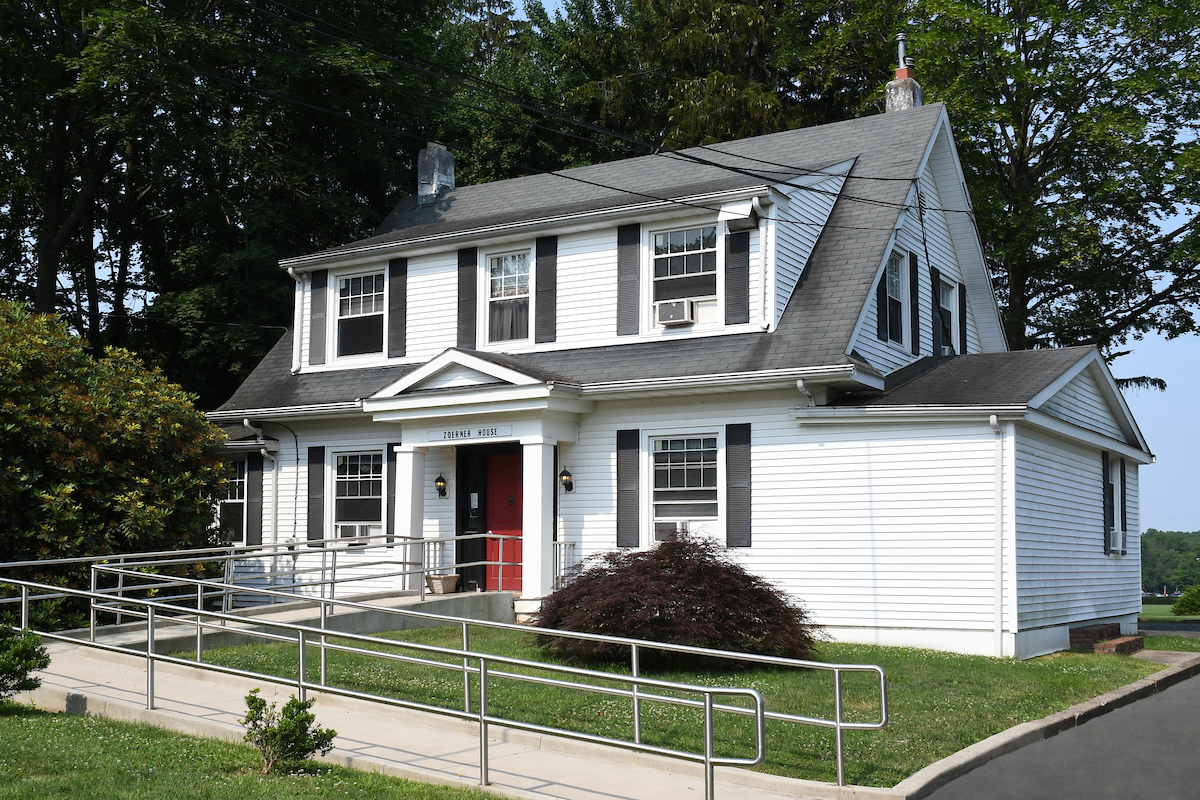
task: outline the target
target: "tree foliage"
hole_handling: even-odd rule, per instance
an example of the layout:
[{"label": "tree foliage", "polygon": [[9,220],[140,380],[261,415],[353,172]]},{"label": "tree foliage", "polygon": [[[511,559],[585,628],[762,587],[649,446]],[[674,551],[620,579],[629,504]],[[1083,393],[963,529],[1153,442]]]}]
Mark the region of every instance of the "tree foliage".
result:
[{"label": "tree foliage", "polygon": [[291,321],[291,283],[277,261],[368,235],[401,193],[414,187],[413,160],[425,133],[434,131],[428,80],[376,54],[375,37],[385,38],[391,51],[418,57],[435,49],[441,8],[428,0],[324,5],[301,1],[273,11],[238,2],[195,3],[171,0],[148,4],[126,0],[33,1],[0,11],[0,73],[5,85],[5,114],[0,117],[0,237],[4,293],[46,312],[59,311],[99,354],[106,344],[128,346],[197,393],[206,407],[224,401]]},{"label": "tree foliage", "polygon": [[[814,656],[819,626],[812,622],[803,608],[774,587],[737,564],[723,546],[707,538],[689,537],[663,542],[650,550],[610,552],[594,560],[573,581],[544,598],[535,623],[542,627],[749,653],[807,659]],[[537,643],[565,661],[628,661],[629,647],[542,635]],[[645,653],[645,660],[675,661],[680,657],[664,653]]]},{"label": "tree foliage", "polygon": [[1200,532],[1172,532],[1149,529],[1142,535],[1140,547],[1142,570],[1142,586],[1145,591],[1156,592],[1166,587],[1169,592],[1179,588],[1200,584]]},{"label": "tree foliage", "polygon": [[[0,300],[0,562],[76,557],[205,545],[212,525],[212,502],[224,480],[221,456],[223,435],[194,408],[193,399],[156,370],[147,370],[127,351],[111,349],[100,359],[89,357],[79,339],[69,334],[64,323],[49,315],[31,315],[15,303]],[[55,574],[86,587],[87,572]],[[51,578],[30,569],[23,574],[38,580]]]},{"label": "tree foliage", "polygon": [[1174,604],[1171,609],[1172,614],[1179,616],[1192,615],[1200,615],[1200,585],[1194,585],[1185,591]]}]

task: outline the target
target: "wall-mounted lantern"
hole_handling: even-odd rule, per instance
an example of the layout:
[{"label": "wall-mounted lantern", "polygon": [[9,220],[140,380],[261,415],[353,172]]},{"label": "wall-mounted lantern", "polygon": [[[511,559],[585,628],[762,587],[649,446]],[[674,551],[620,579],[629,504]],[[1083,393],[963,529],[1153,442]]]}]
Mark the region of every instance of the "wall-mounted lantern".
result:
[{"label": "wall-mounted lantern", "polygon": [[574,487],[572,474],[568,470],[564,468],[558,476],[561,484],[566,492],[573,492]]},{"label": "wall-mounted lantern", "polygon": [[435,479],[434,484],[440,498],[445,498],[447,495],[447,490],[448,484],[445,478],[440,473],[439,476]]}]

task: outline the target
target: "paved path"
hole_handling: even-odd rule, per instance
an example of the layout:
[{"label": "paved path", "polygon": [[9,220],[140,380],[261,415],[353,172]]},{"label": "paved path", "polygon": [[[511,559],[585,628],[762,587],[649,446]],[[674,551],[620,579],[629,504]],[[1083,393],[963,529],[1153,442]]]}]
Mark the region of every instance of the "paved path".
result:
[{"label": "paved path", "polygon": [[[238,719],[245,713],[244,695],[255,686],[263,687],[265,698],[282,703],[295,688],[159,662],[155,670],[156,710],[145,710],[146,683],[145,658],[54,642],[49,647],[52,665],[40,674],[43,688],[16,698],[52,710],[94,714],[239,742],[243,732]],[[686,761],[492,727],[489,751],[490,775],[495,793],[531,800],[700,800],[706,794],[702,768]],[[480,746],[476,723],[311,692],[319,722],[338,731],[333,753],[324,760],[368,770],[381,771],[428,782],[473,787],[478,785]],[[719,800],[781,800],[825,795],[838,787],[718,767],[715,797]]]},{"label": "paved path", "polygon": [[928,800],[1179,800],[1196,800],[1200,793],[1200,678],[1193,677],[1150,697],[1138,701],[1045,740],[997,758],[930,794]]},{"label": "paved path", "polygon": [[1200,638],[1200,623],[1150,622],[1139,622],[1139,634],[1143,635],[1164,636],[1179,636],[1191,638]]}]

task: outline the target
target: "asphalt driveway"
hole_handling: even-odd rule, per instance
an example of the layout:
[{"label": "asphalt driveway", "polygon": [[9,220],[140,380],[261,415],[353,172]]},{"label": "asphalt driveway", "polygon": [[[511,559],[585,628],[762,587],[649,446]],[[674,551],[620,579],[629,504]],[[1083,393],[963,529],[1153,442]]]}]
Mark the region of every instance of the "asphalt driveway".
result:
[{"label": "asphalt driveway", "polygon": [[[1194,622],[1187,623],[1165,622],[1160,623],[1148,622],[1139,622],[1139,633],[1143,635],[1153,635],[1157,636],[1170,635],[1194,638],[1200,638],[1200,623]],[[1196,795],[1200,798],[1200,789]]]},{"label": "asphalt driveway", "polygon": [[[1194,677],[1050,738],[998,758],[929,794],[930,800],[1143,800],[1196,800],[1200,793],[1200,678]],[[1200,635],[1200,624],[1191,635]]]}]

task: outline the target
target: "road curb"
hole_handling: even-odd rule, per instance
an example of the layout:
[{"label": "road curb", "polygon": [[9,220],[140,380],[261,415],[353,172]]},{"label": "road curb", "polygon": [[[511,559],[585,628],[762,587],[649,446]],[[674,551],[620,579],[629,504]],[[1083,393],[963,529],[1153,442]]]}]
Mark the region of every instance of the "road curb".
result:
[{"label": "road curb", "polygon": [[1021,724],[981,741],[918,771],[892,788],[895,800],[920,800],[951,781],[994,759],[1038,741],[1044,740],[1136,701],[1148,697],[1200,673],[1200,653],[1193,658],[1155,673],[1145,678],[1038,720]]}]

